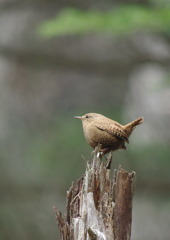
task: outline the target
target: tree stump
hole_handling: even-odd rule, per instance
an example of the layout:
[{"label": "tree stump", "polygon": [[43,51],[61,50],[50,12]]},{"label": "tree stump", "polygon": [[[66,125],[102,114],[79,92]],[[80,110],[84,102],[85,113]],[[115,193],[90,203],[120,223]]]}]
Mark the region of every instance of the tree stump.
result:
[{"label": "tree stump", "polygon": [[131,236],[132,210],[132,202],[135,177],[135,172],[129,173],[120,167],[119,169],[114,171],[113,179],[111,179],[111,173],[110,169],[111,163],[111,155],[105,163],[100,156],[97,149],[95,149],[93,158],[90,163],[88,161],[85,173],[79,180],[73,183],[67,194],[66,215],[63,217],[60,211],[55,206],[54,209],[58,225],[61,240],[129,240]]}]

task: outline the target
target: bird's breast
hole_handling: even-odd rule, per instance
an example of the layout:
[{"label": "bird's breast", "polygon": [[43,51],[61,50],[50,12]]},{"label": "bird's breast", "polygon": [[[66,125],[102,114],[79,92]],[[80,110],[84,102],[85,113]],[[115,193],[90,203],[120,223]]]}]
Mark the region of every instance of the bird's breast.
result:
[{"label": "bird's breast", "polygon": [[96,147],[98,143],[97,144],[96,133],[96,126],[95,128],[94,124],[92,124],[88,123],[90,124],[83,124],[83,128],[84,134],[85,137],[87,142],[93,147]]}]

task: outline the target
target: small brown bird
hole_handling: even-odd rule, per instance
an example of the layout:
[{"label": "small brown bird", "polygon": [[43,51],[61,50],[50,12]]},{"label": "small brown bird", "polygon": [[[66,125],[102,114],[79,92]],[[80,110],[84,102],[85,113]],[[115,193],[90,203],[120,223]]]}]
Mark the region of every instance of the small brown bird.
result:
[{"label": "small brown bird", "polygon": [[112,151],[118,150],[121,149],[126,149],[125,143],[129,143],[129,138],[132,132],[136,126],[142,123],[143,123],[144,119],[143,117],[137,119],[125,125],[122,125],[115,121],[104,116],[100,114],[94,113],[89,113],[82,116],[76,116],[74,117],[82,120],[82,123],[85,137],[90,146],[94,148],[100,145],[100,151],[104,154],[106,154]]}]

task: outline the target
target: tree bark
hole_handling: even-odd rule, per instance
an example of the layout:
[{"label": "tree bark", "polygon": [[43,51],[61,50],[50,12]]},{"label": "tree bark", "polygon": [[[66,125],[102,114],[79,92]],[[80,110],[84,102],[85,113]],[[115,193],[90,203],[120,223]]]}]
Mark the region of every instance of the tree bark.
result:
[{"label": "tree bark", "polygon": [[61,240],[129,240],[131,236],[132,208],[132,202],[135,176],[135,172],[129,173],[120,167],[119,169],[114,171],[113,179],[111,179],[111,172],[110,168],[111,164],[111,155],[104,164],[104,162],[99,155],[97,148],[94,153],[94,156],[90,163],[88,161],[85,173],[77,182],[73,183],[67,194],[67,203],[66,207],[67,211],[65,216],[63,217],[60,211],[55,206],[54,209],[58,225]]}]

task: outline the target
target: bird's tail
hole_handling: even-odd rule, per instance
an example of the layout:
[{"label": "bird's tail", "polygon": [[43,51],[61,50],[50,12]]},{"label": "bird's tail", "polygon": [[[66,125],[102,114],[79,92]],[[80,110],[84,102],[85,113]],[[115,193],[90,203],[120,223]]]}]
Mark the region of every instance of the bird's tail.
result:
[{"label": "bird's tail", "polygon": [[136,126],[142,124],[144,122],[144,118],[142,117],[140,118],[139,118],[123,126],[124,130],[128,136],[129,137],[134,129],[135,129]]}]

